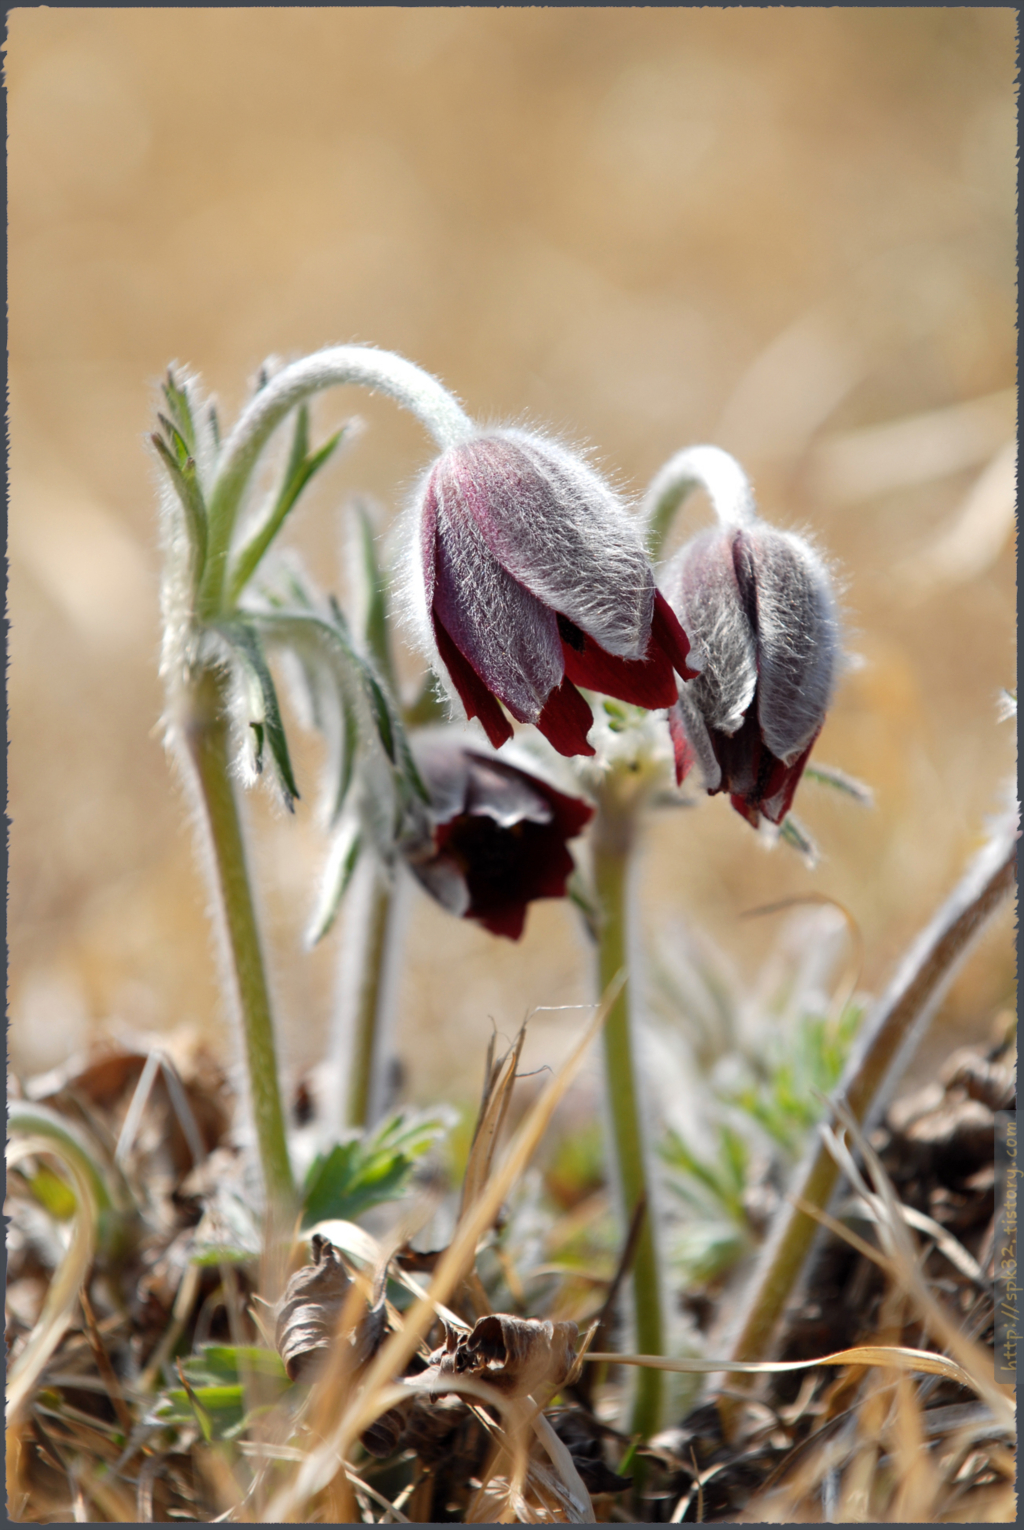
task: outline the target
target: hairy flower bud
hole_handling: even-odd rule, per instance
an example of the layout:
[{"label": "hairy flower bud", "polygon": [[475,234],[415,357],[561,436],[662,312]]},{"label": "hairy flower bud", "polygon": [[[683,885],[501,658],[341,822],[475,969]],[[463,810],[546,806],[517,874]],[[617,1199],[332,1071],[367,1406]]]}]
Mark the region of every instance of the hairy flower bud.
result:
[{"label": "hairy flower bud", "polygon": [[682,690],[670,719],[679,782],[696,762],[709,792],[729,791],[733,806],[756,827],[762,814],[775,825],[784,819],[831,699],[839,653],[839,624],[830,573],[804,538],[771,527],[752,516],[742,526],[727,524],[696,536],[672,559],[663,581],[667,595],[705,659],[702,673]]},{"label": "hairy flower bud", "polygon": [[513,736],[499,702],[520,722],[534,723],[562,755],[594,754],[586,738],[593,717],[577,685],[652,709],[672,706],[676,693],[673,669],[685,678],[696,672],[686,664],[690,643],[656,584],[635,525],[608,486],[565,449],[527,432],[511,429],[480,433],[450,448],[434,463],[418,495],[413,585],[427,641],[470,717],[478,717],[495,748]]},{"label": "hairy flower bud", "polygon": [[451,913],[477,921],[490,931],[517,940],[523,932],[527,904],[536,898],[564,896],[574,863],[566,842],[580,833],[594,812],[584,800],[562,794],[542,780],[499,759],[442,738],[417,740],[414,749],[418,768],[431,797],[432,841],[406,853],[409,867],[427,891]]}]

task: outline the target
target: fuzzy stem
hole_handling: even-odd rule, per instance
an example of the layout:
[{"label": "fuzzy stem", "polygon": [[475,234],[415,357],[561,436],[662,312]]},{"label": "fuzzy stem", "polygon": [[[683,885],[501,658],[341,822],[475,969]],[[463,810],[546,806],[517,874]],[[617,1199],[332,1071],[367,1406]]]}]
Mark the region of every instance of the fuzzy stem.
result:
[{"label": "fuzzy stem", "polygon": [[[975,939],[1015,885],[1017,816],[1011,813],[971,864],[957,887],[913,945],[890,986],[867,1023],[859,1046],[836,1090],[859,1122],[868,1125],[878,1116],[891,1089]],[[818,1228],[813,1218],[792,1204],[780,1214],[740,1314],[737,1336],[729,1357],[741,1362],[758,1361],[765,1356],[788,1298],[797,1283]],[[813,1147],[793,1180],[792,1196],[824,1210],[838,1177],[838,1168],[822,1142]]]},{"label": "fuzzy stem", "polygon": [[240,1014],[252,1112],[269,1208],[285,1209],[294,1202],[295,1190],[286,1142],[285,1119],[280,1095],[271,1005],[234,787],[230,776],[231,748],[226,674],[202,667],[187,680],[181,702],[181,731],[196,774],[214,861],[217,894],[224,925]]},{"label": "fuzzy stem", "polygon": [[367,913],[359,988],[353,1030],[353,1046],[349,1076],[346,1115],[348,1125],[364,1129],[369,1125],[380,1038],[381,1001],[385,987],[385,969],[388,953],[389,924],[393,913],[393,891],[375,866]]},{"label": "fuzzy stem", "polygon": [[640,521],[645,530],[649,554],[653,562],[660,559],[674,516],[694,489],[703,488],[710,498],[716,515],[722,524],[740,527],[751,524],[756,518],[756,510],[749,481],[737,462],[729,454],[714,446],[693,446],[678,452],[660,469],[646,491],[640,510]]},{"label": "fuzzy stem", "polygon": [[356,385],[385,394],[417,416],[443,450],[471,435],[475,426],[452,395],[433,377],[399,355],[365,346],[330,347],[285,367],[261,388],[241,415],[224,446],[209,498],[209,543],[199,602],[200,613],[209,619],[221,609],[229,548],[240,503],[257,461],[271,434],[292,409],[314,394],[337,385]]},{"label": "fuzzy stem", "polygon": [[[645,1146],[637,1092],[631,1028],[631,980],[628,976],[607,1018],[603,1034],[607,1096],[625,1225],[643,1197],[649,1207],[639,1230],[632,1273],[636,1349],[645,1354],[661,1354],[664,1343],[659,1272],[646,1170]],[[628,969],[630,898],[630,858],[635,836],[635,807],[615,796],[614,776],[602,791],[593,833],[594,877],[599,909],[598,970],[600,990],[604,992],[619,970]],[[631,1431],[649,1439],[660,1427],[662,1381],[661,1372],[651,1369],[640,1372],[634,1397]]]}]

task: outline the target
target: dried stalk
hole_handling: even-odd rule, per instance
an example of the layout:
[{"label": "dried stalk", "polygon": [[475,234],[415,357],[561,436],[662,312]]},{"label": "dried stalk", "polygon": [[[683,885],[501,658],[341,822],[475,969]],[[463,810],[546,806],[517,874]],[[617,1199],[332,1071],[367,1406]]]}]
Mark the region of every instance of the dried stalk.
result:
[{"label": "dried stalk", "polygon": [[[865,1128],[880,1114],[900,1074],[975,940],[1016,886],[1018,816],[1015,810],[1004,816],[951,895],[911,947],[898,972],[866,1024],[864,1034],[837,1087],[836,1096]],[[797,1205],[787,1205],[780,1213],[758,1265],[736,1323],[736,1339],[727,1347],[731,1362],[759,1361],[768,1351],[783,1309],[803,1269],[817,1230],[815,1220]],[[823,1143],[816,1140],[791,1184],[793,1197],[824,1210],[837,1181],[838,1167]]]}]

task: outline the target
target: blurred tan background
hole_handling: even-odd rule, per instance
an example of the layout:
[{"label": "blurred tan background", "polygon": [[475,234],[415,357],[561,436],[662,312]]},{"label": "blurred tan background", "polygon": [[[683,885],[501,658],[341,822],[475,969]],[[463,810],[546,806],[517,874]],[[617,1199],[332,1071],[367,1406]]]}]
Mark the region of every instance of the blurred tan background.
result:
[{"label": "blurred tan background", "polygon": [[[874,990],[956,877],[1014,767],[1013,725],[995,721],[999,689],[1015,684],[1013,563],[1015,16],[1009,9],[46,9],[9,12],[10,374],[10,1044],[13,1067],[30,1074],[109,1032],[188,1027],[227,1045],[185,810],[161,747],[154,469],[145,447],[157,382],[172,357],[198,370],[230,419],[261,359],[354,339],[400,350],[443,378],[478,417],[535,419],[592,446],[615,479],[636,493],[674,449],[704,439],[741,456],[769,519],[811,528],[843,569],[852,644],[864,662],[846,678],[816,754],[872,784],[879,805],[870,814],[807,782],[796,805],[827,857],[813,874],[784,846],[769,855],[722,799],[657,819],[643,889],[650,941],[679,921],[707,931],[751,982],[778,926],[737,917],[756,904],[813,890],[843,900],[864,932],[864,985]],[[535,906],[520,947],[451,920],[421,898],[413,908],[397,1042],[413,1098],[476,1093],[490,1020],[510,1032],[531,1006],[589,1000],[587,956],[568,905]],[[337,941],[307,956],[299,944],[324,846],[309,808],[318,749],[295,738],[304,803],[288,822],[261,792],[250,798],[287,1062],[294,1075],[323,1055],[335,982]],[[340,587],[338,507],[358,487],[397,507],[430,450],[418,426],[383,403],[345,392],[318,405],[320,429],[357,411],[370,430],[318,480],[292,536],[321,585]],[[1012,925],[1005,916],[946,1003],[940,1036],[984,1036],[1013,993]],[[561,1054],[579,1019],[566,1014],[539,1017],[529,1055],[536,1066]]]}]

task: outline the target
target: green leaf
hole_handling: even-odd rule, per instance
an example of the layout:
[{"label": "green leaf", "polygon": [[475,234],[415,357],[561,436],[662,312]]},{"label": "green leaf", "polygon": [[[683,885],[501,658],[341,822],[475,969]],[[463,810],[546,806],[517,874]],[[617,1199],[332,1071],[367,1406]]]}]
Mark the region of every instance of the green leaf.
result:
[{"label": "green leaf", "polygon": [[327,1153],[318,1155],[308,1171],[303,1193],[303,1227],[309,1227],[326,1220],[351,1220],[372,1206],[396,1198],[406,1186],[416,1162],[443,1130],[442,1122],[434,1120],[406,1122],[404,1117],[397,1116],[384,1124],[373,1136],[337,1144]]},{"label": "green leaf", "polygon": [[263,650],[261,640],[254,626],[242,620],[218,624],[216,630],[225,638],[240,661],[249,680],[254,702],[263,713],[249,718],[257,740],[257,761],[261,760],[264,736],[275,766],[286,805],[293,812],[293,803],[300,795],[294,779],[275,687]]},{"label": "green leaf", "polygon": [[805,767],[804,778],[829,786],[850,797],[861,805],[867,807],[874,807],[874,794],[870,787],[836,767],[817,762]]},{"label": "green leaf", "polygon": [[163,1425],[197,1422],[207,1444],[215,1438],[223,1438],[225,1430],[240,1422],[245,1413],[245,1398],[241,1384],[230,1385],[174,1388],[165,1392],[151,1414],[152,1421]]},{"label": "green leaf", "polygon": [[245,1376],[269,1377],[285,1386],[289,1384],[285,1367],[277,1351],[254,1345],[219,1345],[209,1344],[201,1346],[199,1350],[183,1362],[183,1370],[190,1383],[196,1388],[240,1385]]},{"label": "green leaf", "polygon": [[813,869],[820,861],[820,852],[816,844],[801,822],[790,812],[784,819],[780,827],[780,838],[798,852],[808,868]]},{"label": "green leaf", "polygon": [[[309,655],[317,652],[333,667],[341,700],[351,707],[357,698],[361,699],[392,770],[391,778],[397,792],[403,824],[414,802],[429,803],[429,795],[416,767],[398,708],[368,661],[353,646],[345,618],[335,599],[330,598],[331,620],[327,620],[306,609],[247,614],[247,619],[257,625],[267,638]],[[378,783],[370,775],[371,790]]]},{"label": "green leaf", "polygon": [[228,605],[234,606],[307,484],[331,456],[346,432],[346,427],[341,428],[314,454],[308,455],[309,414],[307,406],[303,405],[297,411],[295,432],[282,483],[269,513],[254,535],[238,554],[228,582]]},{"label": "green leaf", "polygon": [[362,636],[366,650],[375,662],[379,671],[393,691],[395,683],[389,633],[385,578],[378,559],[373,524],[365,505],[358,501],[353,511],[358,527],[362,569],[365,586],[365,610]]},{"label": "green leaf", "polygon": [[448,717],[448,709],[444,695],[437,680],[432,674],[428,674],[424,679],[420,692],[414,702],[403,711],[403,720],[407,728],[421,727],[446,721]]},{"label": "green leaf", "polygon": [[362,839],[357,822],[353,817],[339,832],[332,846],[324,873],[319,897],[306,939],[310,947],[318,943],[333,927],[345,893],[351,881],[362,849]]},{"label": "green leaf", "polygon": [[66,1220],[73,1216],[77,1208],[77,1200],[74,1193],[64,1180],[44,1165],[40,1165],[37,1171],[27,1182],[32,1194],[49,1213],[58,1220]]},{"label": "green leaf", "polygon": [[208,536],[207,512],[193,458],[187,454],[182,462],[161,435],[153,433],[150,438],[162,461],[184,511],[190,544],[193,550],[193,579],[198,583],[205,564]]},{"label": "green leaf", "polygon": [[336,825],[341,816],[353,778],[358,740],[358,721],[354,709],[345,695],[339,695],[339,703],[342,730],[339,754],[339,775],[330,817],[331,826]]},{"label": "green leaf", "polygon": [[196,452],[196,434],[189,396],[186,388],[179,387],[170,368],[162,389],[169,413],[183,444],[185,456],[194,456]]}]

